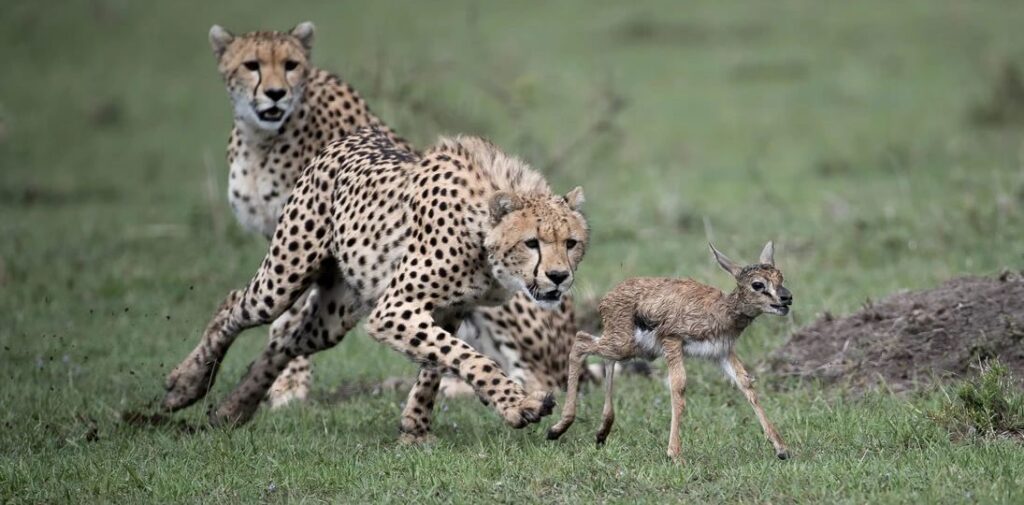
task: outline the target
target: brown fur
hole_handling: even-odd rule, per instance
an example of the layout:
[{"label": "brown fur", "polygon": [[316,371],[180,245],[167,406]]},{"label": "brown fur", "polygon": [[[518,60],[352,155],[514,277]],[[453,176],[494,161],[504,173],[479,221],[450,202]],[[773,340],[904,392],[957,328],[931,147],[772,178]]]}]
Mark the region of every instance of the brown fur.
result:
[{"label": "brown fur", "polygon": [[570,354],[568,392],[561,420],[548,431],[548,439],[558,439],[575,420],[579,375],[588,354],[605,358],[605,400],[602,425],[597,434],[597,444],[603,444],[615,420],[612,400],[614,361],[632,358],[664,356],[668,365],[671,394],[672,416],[667,454],[675,460],[680,456],[679,421],[685,407],[686,376],[683,356],[696,356],[718,360],[751,404],[768,440],[772,443],[780,460],[788,457],[788,450],[761,407],[752,385],[753,381],[734,351],[734,344],[748,325],[763,312],[785,315],[792,301],[791,293],[783,286],[783,275],[774,265],[774,246],[770,241],[762,251],[760,263],[740,268],[711,246],[712,251],[719,264],[735,278],[737,285],[729,294],[691,279],[653,278],[632,278],[623,282],[605,296],[599,304],[604,333],[599,338],[582,331],[578,333]]}]

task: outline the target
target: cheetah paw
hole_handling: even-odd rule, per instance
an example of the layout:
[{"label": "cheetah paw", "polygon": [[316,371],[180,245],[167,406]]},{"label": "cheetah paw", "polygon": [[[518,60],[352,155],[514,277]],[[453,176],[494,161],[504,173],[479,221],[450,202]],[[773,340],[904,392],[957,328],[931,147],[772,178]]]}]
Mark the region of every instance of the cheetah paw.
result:
[{"label": "cheetah paw", "polygon": [[556,403],[552,393],[541,391],[536,391],[529,394],[515,407],[508,409],[502,414],[508,424],[517,429],[523,428],[529,424],[538,422],[542,418],[551,414]]},{"label": "cheetah paw", "polygon": [[222,426],[233,427],[242,425],[252,419],[258,409],[260,402],[247,400],[236,400],[230,396],[228,399],[222,402],[218,408],[209,414],[209,421],[212,426],[218,427]]},{"label": "cheetah paw", "polygon": [[162,408],[166,411],[173,412],[189,406],[204,397],[212,386],[219,366],[219,362],[207,363],[190,357],[175,368],[166,378],[164,387],[166,391],[162,403]]},{"label": "cheetah paw", "polygon": [[400,435],[398,440],[400,445],[407,446],[414,446],[431,445],[437,442],[437,437],[429,432],[417,434],[412,433],[402,432]]}]

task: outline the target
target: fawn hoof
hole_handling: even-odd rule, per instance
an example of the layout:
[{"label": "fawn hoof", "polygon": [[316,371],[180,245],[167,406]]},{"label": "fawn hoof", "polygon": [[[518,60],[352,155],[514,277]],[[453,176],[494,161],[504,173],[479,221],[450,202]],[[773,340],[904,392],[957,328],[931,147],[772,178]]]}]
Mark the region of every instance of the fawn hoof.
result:
[{"label": "fawn hoof", "polygon": [[552,428],[547,431],[547,432],[546,436],[547,440],[558,440],[560,437],[564,432],[565,431],[559,431],[553,428]]},{"label": "fawn hoof", "polygon": [[784,449],[776,451],[776,455],[779,460],[788,460],[790,457],[788,450]]},{"label": "fawn hoof", "polygon": [[603,447],[605,444],[608,434],[599,432],[596,436],[596,446],[599,448]]}]

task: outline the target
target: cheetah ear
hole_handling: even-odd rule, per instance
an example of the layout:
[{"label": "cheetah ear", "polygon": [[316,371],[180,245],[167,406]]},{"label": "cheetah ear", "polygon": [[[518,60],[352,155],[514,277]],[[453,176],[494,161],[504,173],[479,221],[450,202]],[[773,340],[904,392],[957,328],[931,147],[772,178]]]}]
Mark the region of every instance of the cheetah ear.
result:
[{"label": "cheetah ear", "polygon": [[583,203],[584,203],[585,199],[582,187],[578,186],[568,192],[564,197],[563,197],[569,206],[573,210],[579,210]]},{"label": "cheetah ear", "polygon": [[209,31],[209,40],[215,56],[219,59],[224,53],[230,43],[234,40],[234,36],[226,29],[219,25],[213,25]]},{"label": "cheetah ear", "polygon": [[709,246],[718,264],[726,271],[735,277],[740,273],[741,269],[731,260],[715,248],[713,244],[709,243]]},{"label": "cheetah ear", "polygon": [[774,266],[774,246],[773,241],[769,241],[764,247],[760,255],[760,263]]},{"label": "cheetah ear", "polygon": [[298,24],[290,32],[292,36],[296,37],[307,52],[311,52],[314,39],[315,26],[312,22],[307,21]]},{"label": "cheetah ear", "polygon": [[493,223],[498,223],[503,217],[512,212],[523,208],[523,203],[520,197],[511,193],[503,191],[499,191],[493,195],[490,201],[490,210]]}]

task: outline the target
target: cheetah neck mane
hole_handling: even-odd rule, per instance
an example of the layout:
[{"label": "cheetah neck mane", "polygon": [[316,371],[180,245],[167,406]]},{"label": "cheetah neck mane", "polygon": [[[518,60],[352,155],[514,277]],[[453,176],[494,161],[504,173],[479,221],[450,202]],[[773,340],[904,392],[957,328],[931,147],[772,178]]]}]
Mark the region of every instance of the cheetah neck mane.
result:
[{"label": "cheetah neck mane", "polygon": [[434,149],[440,151],[447,151],[464,157],[471,163],[479,167],[496,187],[498,191],[506,191],[523,195],[551,195],[551,189],[542,175],[530,167],[526,162],[505,153],[495,145],[488,141],[479,137],[459,135],[454,137],[442,137]]}]

